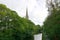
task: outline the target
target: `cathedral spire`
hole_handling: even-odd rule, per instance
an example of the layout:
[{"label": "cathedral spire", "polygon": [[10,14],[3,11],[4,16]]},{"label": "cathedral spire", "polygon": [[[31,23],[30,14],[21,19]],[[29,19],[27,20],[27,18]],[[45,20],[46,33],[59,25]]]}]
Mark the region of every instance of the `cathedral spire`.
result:
[{"label": "cathedral spire", "polygon": [[29,18],[28,13],[28,8],[26,8],[26,18],[28,19]]}]

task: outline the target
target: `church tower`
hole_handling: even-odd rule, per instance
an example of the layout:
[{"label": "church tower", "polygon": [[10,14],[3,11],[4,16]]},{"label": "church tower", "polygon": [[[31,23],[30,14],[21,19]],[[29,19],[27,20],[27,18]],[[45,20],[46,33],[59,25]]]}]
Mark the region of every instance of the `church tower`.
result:
[{"label": "church tower", "polygon": [[26,8],[26,18],[29,19],[28,12],[28,8]]}]

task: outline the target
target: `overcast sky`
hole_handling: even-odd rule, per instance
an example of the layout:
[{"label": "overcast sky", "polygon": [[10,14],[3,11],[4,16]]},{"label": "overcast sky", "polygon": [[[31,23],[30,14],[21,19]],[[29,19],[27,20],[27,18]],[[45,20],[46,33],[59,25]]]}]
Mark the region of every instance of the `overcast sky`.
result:
[{"label": "overcast sky", "polygon": [[38,24],[42,25],[43,23],[43,22],[47,16],[48,14],[46,6],[46,2],[45,4],[46,0],[0,0],[0,3],[7,5],[7,7],[11,9],[16,11],[19,15],[19,16],[24,17],[25,17],[26,11],[26,7],[28,7],[28,9],[29,19],[36,24]]}]

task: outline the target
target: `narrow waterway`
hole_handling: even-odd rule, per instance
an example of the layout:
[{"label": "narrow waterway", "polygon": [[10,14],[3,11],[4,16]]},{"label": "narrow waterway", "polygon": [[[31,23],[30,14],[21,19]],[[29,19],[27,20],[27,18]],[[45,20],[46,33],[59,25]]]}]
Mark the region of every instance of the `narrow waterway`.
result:
[{"label": "narrow waterway", "polygon": [[39,34],[35,35],[34,36],[34,40],[42,40],[42,33]]}]

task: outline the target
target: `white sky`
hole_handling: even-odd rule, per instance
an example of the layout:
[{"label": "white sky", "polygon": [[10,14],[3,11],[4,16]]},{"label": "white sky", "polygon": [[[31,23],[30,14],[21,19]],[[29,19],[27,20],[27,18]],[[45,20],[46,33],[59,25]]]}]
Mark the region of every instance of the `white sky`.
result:
[{"label": "white sky", "polygon": [[7,5],[7,7],[9,7],[11,9],[16,11],[21,17],[25,17],[26,11],[26,5],[28,7],[29,19],[33,21],[35,24],[39,24],[42,25],[43,23],[43,22],[47,16],[48,14],[45,1],[47,0],[0,0],[0,3]]}]

